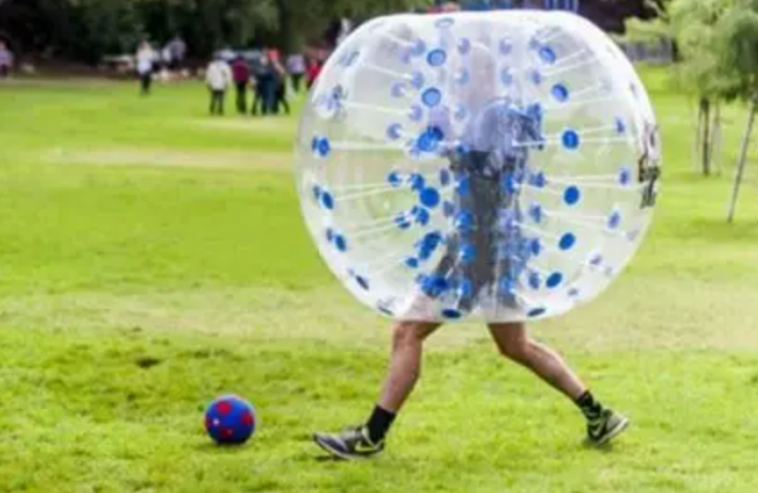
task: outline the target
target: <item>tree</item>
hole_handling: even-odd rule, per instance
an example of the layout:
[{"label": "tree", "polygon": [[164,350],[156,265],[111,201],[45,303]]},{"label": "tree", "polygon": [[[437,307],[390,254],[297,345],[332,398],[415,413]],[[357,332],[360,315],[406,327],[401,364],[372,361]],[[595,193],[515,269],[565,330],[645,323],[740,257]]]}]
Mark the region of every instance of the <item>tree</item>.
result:
[{"label": "tree", "polygon": [[735,0],[673,0],[669,2],[651,2],[650,6],[658,11],[658,16],[651,20],[631,19],[626,22],[628,39],[645,41],[667,39],[674,41],[677,64],[674,71],[676,85],[697,95],[698,103],[698,120],[695,137],[696,155],[701,163],[703,176],[711,175],[714,152],[721,134],[720,103],[733,97],[730,88],[734,83],[734,70],[722,67],[720,48],[717,41],[720,21],[733,4]]},{"label": "tree", "polygon": [[727,221],[731,223],[734,219],[737,201],[744,173],[749,146],[753,131],[756,115],[758,111],[758,0],[740,0],[729,11],[719,26],[720,42],[719,46],[722,54],[722,69],[732,69],[735,75],[733,84],[729,88],[731,96],[750,102],[750,108],[738,162],[732,195],[729,206]]},{"label": "tree", "polygon": [[185,39],[195,56],[207,57],[215,50],[225,46],[244,47],[253,44],[274,44],[289,50],[299,48],[305,41],[321,37],[329,24],[338,18],[347,17],[359,20],[385,13],[407,11],[415,7],[428,5],[433,0],[365,0],[358,2],[351,0],[0,0],[0,35],[11,39],[20,51],[50,54],[95,63],[105,54],[132,52],[140,38],[148,37],[155,41],[163,42],[180,33]]}]

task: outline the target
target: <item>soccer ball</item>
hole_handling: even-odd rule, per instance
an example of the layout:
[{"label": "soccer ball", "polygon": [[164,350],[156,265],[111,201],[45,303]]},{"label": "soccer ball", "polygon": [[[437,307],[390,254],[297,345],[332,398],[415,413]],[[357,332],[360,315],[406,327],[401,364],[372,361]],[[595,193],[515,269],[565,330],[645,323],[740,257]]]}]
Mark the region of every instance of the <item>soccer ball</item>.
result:
[{"label": "soccer ball", "polygon": [[241,445],[248,441],[254,433],[256,425],[255,411],[252,405],[238,396],[229,395],[217,398],[208,407],[205,414],[205,427],[209,436],[219,445]]}]

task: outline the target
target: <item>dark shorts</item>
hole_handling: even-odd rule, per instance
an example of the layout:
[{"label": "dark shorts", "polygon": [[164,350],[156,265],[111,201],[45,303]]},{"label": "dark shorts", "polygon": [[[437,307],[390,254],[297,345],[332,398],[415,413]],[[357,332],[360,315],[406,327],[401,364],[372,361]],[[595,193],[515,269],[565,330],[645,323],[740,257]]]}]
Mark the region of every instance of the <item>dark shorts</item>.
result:
[{"label": "dark shorts", "polygon": [[456,190],[453,217],[454,231],[445,244],[445,252],[434,272],[434,276],[445,280],[449,292],[455,293],[452,307],[463,314],[468,314],[488,299],[487,307],[517,308],[518,304],[515,296],[515,284],[521,272],[523,262],[519,261],[518,252],[523,241],[517,224],[520,216],[517,204],[517,193],[508,186],[507,181],[519,172],[515,163],[498,171],[486,173],[481,172],[488,157],[486,153],[469,153],[450,167],[457,175],[459,185]]}]

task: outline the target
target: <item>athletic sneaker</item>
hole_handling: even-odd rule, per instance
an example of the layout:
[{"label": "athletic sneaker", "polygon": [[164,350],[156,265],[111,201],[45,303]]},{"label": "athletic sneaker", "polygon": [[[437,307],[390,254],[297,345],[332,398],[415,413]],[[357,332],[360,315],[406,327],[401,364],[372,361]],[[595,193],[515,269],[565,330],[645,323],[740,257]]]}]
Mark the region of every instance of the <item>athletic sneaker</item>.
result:
[{"label": "athletic sneaker", "polygon": [[629,426],[629,419],[611,410],[605,409],[597,420],[592,421],[588,423],[588,441],[596,445],[603,445],[619,435]]},{"label": "athletic sneaker", "polygon": [[313,434],[314,441],[323,449],[336,458],[347,460],[370,457],[380,452],[384,449],[384,441],[375,444],[370,441],[368,434],[368,429],[364,426],[349,428],[339,434],[323,434],[317,433]]}]

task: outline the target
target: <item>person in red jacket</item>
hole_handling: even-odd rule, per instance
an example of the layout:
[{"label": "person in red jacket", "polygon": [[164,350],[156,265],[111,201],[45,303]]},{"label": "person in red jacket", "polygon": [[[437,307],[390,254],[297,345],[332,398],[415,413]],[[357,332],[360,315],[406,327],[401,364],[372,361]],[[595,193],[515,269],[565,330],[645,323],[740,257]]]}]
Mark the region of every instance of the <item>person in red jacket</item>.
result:
[{"label": "person in red jacket", "polygon": [[231,68],[232,69],[233,79],[236,89],[237,95],[236,102],[238,112],[243,115],[247,113],[247,91],[251,76],[251,69],[249,64],[245,58],[239,55],[234,61]]},{"label": "person in red jacket", "polygon": [[322,69],[322,64],[318,59],[310,58],[308,64],[306,75],[306,83],[309,91],[318,78]]}]

